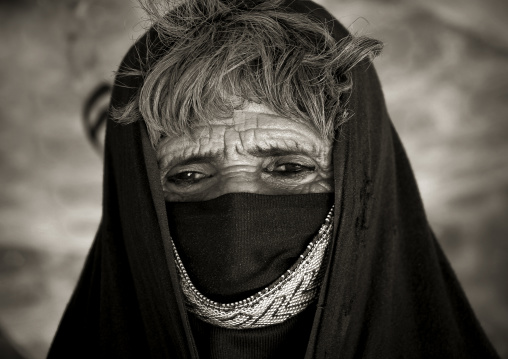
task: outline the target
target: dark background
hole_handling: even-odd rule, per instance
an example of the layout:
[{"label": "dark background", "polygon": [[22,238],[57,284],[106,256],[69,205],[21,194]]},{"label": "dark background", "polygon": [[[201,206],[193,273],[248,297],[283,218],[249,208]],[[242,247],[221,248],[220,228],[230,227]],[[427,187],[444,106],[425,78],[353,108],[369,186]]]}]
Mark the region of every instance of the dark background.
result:
[{"label": "dark background", "polygon": [[[1,0],[0,5],[0,32],[2,40],[0,62],[0,326],[9,338],[30,358],[44,358],[51,339],[73,288],[100,219],[101,204],[102,160],[86,140],[80,118],[82,102],[99,82],[113,80],[113,73],[127,49],[143,31],[142,13],[128,0]],[[343,1],[323,0],[323,4],[341,21],[357,32],[384,40],[386,46],[383,54],[375,63],[382,81],[389,110],[413,164],[430,221],[456,272],[485,330],[503,358],[508,358],[508,184],[508,8],[504,0],[401,0]]]}]

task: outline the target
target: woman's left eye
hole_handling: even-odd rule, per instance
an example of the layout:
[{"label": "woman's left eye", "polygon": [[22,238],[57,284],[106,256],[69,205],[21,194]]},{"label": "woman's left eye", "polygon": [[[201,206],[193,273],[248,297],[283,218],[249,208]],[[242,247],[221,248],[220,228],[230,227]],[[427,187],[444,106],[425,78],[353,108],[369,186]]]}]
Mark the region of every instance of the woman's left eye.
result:
[{"label": "woman's left eye", "polygon": [[315,170],[315,166],[305,165],[299,163],[295,163],[287,162],[289,163],[276,164],[273,168],[268,171],[271,173],[280,176],[297,176],[302,174],[306,172],[312,172]]},{"label": "woman's left eye", "polygon": [[299,172],[303,171],[314,170],[314,167],[305,166],[297,163],[287,163],[276,166],[273,170],[273,171],[280,172]]}]

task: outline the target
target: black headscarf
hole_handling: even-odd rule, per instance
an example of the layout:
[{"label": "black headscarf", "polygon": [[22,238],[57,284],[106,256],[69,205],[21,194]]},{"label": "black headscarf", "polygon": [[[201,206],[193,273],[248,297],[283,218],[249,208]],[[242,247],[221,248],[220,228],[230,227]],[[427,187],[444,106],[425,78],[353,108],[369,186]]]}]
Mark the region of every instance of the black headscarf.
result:
[{"label": "black headscarf", "polygon": [[[410,164],[387,113],[379,81],[372,66],[361,64],[353,70],[353,89],[349,104],[353,117],[340,128],[334,147],[335,208],[334,233],[324,281],[321,288],[306,350],[306,358],[493,358],[497,357],[476,319],[454,274],[428,224]],[[143,122],[120,126],[109,119],[106,138],[102,221],[77,286],[64,315],[49,353],[49,358],[197,358],[197,350],[179,286],[171,244],[165,205],[156,157]],[[311,13],[317,21],[327,21],[337,41],[347,35],[347,31],[324,9],[308,0],[288,3],[288,11]],[[138,78],[122,78],[114,87],[112,105],[120,108],[132,98],[140,84]],[[157,43],[153,32],[138,41],[121,64],[123,68],[139,66],[138,56],[146,53],[146,43]]]}]

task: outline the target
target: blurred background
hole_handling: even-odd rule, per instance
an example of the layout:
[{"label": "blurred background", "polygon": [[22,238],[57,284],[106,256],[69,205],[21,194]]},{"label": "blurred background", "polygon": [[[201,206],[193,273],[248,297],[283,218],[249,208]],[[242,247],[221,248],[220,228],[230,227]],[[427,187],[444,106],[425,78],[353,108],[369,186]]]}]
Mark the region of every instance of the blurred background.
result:
[{"label": "blurred background", "polygon": [[[61,316],[75,284],[101,217],[102,159],[87,141],[80,117],[85,98],[103,81],[113,82],[113,74],[125,53],[144,29],[143,15],[131,0],[0,0],[0,32],[2,40],[0,55],[0,322],[0,349],[7,338],[29,359],[44,358]],[[508,359],[508,171],[508,4],[501,0],[321,0],[322,4],[354,31],[385,41],[385,52],[375,62],[393,121],[401,136],[413,165],[430,221],[464,288],[480,321],[502,358]]]}]

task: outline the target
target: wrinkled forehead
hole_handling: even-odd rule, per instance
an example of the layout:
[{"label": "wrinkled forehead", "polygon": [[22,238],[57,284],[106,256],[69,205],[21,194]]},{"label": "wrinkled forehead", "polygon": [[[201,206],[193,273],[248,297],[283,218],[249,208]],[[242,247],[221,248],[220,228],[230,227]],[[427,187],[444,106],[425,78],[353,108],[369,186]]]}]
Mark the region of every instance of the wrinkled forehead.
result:
[{"label": "wrinkled forehead", "polygon": [[[328,137],[322,135],[317,127],[311,122],[306,119],[299,118],[292,116],[282,116],[265,104],[247,100],[242,100],[227,117],[218,117],[205,120],[197,121],[190,125],[188,131],[170,136],[169,140],[177,138],[184,138],[188,141],[197,141],[209,137],[220,128],[225,131],[230,130],[238,132],[246,132],[250,130],[261,130],[269,136],[272,131],[274,137],[286,132],[290,138],[292,131],[298,130],[301,133],[305,133],[317,141],[322,140],[328,140]],[[167,138],[161,139],[161,143],[167,143]]]},{"label": "wrinkled forehead", "polygon": [[295,142],[295,146],[298,146],[297,142],[305,137],[305,141],[309,146],[313,143],[331,143],[331,140],[323,136],[313,123],[311,123],[305,119],[291,118],[285,116],[281,116],[264,104],[249,101],[244,103],[242,107],[234,110],[229,117],[223,118],[215,118],[205,121],[194,123],[187,132],[163,137],[156,147],[166,146],[170,143],[180,143],[180,145],[195,143],[199,143],[210,140],[212,138],[221,143],[231,136],[233,133],[240,136],[244,142],[248,137],[251,143],[262,143],[269,139],[277,140],[288,143]]}]

